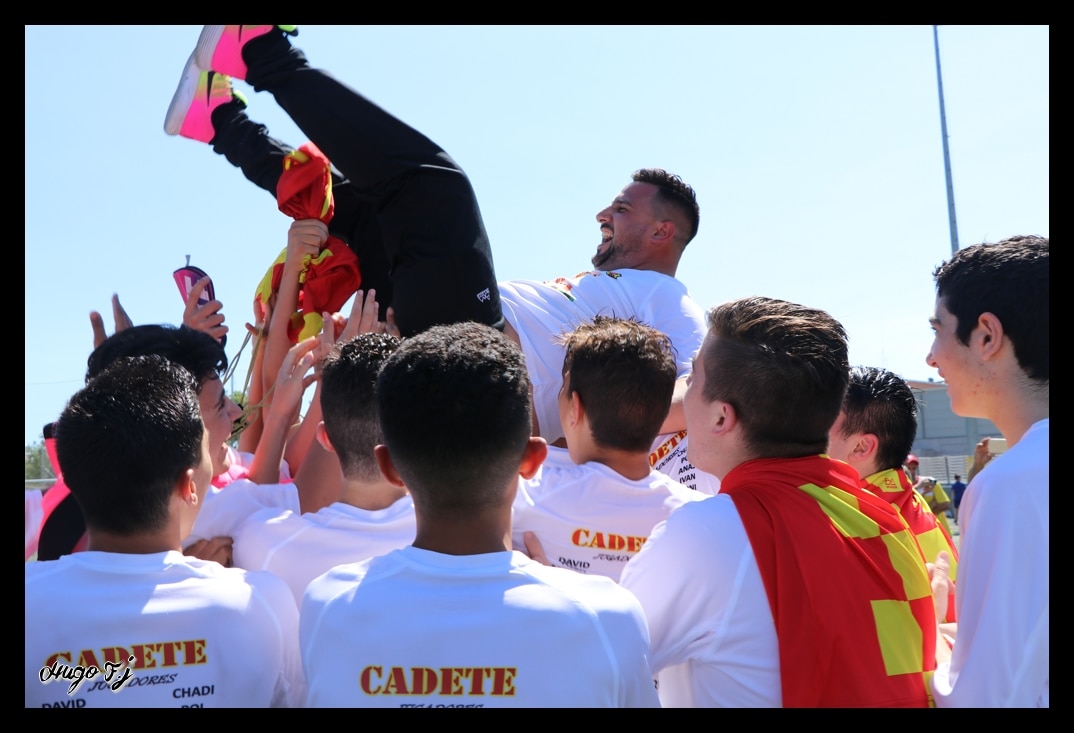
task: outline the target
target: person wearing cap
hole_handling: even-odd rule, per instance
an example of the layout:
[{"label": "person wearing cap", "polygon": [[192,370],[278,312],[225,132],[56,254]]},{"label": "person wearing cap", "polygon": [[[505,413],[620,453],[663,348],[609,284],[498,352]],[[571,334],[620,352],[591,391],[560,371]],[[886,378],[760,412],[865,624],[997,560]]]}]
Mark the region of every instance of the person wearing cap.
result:
[{"label": "person wearing cap", "polygon": [[935,477],[927,476],[921,476],[919,472],[919,459],[913,454],[908,454],[905,463],[905,471],[911,482],[914,490],[925,500],[931,510],[936,516],[938,521],[949,536],[951,532],[945,513],[951,504],[950,499],[940,483]]},{"label": "person wearing cap", "polygon": [[913,454],[908,454],[904,463],[904,469],[912,484],[917,485],[919,478],[919,459]]},{"label": "person wearing cap", "polygon": [[946,512],[951,506],[950,498],[937,478],[930,476],[920,476],[914,486],[914,490],[918,492],[927,503],[939,523],[950,536],[951,533],[950,527],[947,521]]}]

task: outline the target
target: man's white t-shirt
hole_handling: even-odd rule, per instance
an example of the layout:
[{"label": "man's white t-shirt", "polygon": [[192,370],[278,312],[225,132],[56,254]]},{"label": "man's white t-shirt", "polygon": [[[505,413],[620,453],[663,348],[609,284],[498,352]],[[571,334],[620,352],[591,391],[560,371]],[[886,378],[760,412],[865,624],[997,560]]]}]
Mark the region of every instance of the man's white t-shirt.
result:
[{"label": "man's white t-shirt", "polygon": [[377,556],[410,544],[414,541],[416,528],[413,502],[409,493],[382,510],[366,510],[341,502],[334,503],[314,513],[301,514],[288,510],[269,508],[258,511],[241,523],[233,535],[235,565],[249,570],[267,570],[283,579],[291,589],[299,607],[309,581],[335,566]]},{"label": "man's white t-shirt", "polygon": [[706,496],[690,489],[653,470],[644,479],[630,480],[603,464],[595,462],[575,464],[566,449],[550,447],[548,456],[533,479],[520,481],[513,509],[512,539],[515,550],[525,551],[523,532],[535,532],[549,563],[586,574],[602,575],[618,582],[624,565],[644,546],[654,526],[668,517],[670,513],[685,503],[702,500]]},{"label": "man's white t-shirt", "polygon": [[[43,562],[25,564],[25,707],[299,707],[304,702],[305,686],[298,646],[298,610],[284,582],[268,573],[252,573],[189,557],[174,551],[142,555],[86,551]],[[62,679],[63,669],[79,666],[101,670],[68,695],[71,679]],[[105,681],[109,663],[131,667],[131,676],[116,692],[110,688],[126,675],[121,669],[113,669],[110,682]],[[61,676],[54,678],[45,668]]]},{"label": "man's white t-shirt", "polygon": [[730,496],[718,494],[703,501],[684,505],[654,529],[649,541],[627,565],[619,582],[639,599],[648,619],[653,653],[652,665],[658,679],[660,700],[664,707],[782,707],[778,638],[771,609],[757,562],[740,516]]},{"label": "man's white t-shirt", "polygon": [[1034,423],[1022,438],[1005,453],[994,458],[969,482],[959,509],[960,540],[956,604],[959,628],[949,664],[941,664],[933,677],[934,698],[938,707],[1050,707],[1049,603],[1050,557],[1049,532],[1049,418]]},{"label": "man's white t-shirt", "polygon": [[611,271],[590,271],[550,281],[512,280],[498,283],[504,317],[518,332],[534,391],[534,403],[542,435],[551,443],[562,436],[557,398],[562,379],[562,370],[565,352],[556,338],[598,315],[632,318],[659,330],[669,337],[675,349],[679,377],[690,373],[692,358],[702,342],[707,329],[703,310],[696,304],[681,281],[655,271],[624,269]]},{"label": "man's white t-shirt", "polygon": [[338,566],[310,583],[301,610],[300,641],[309,690],[308,707],[653,707],[658,705],[649,664],[649,647],[644,615],[635,597],[612,581],[539,564],[516,551],[454,557],[409,546],[359,563]]}]

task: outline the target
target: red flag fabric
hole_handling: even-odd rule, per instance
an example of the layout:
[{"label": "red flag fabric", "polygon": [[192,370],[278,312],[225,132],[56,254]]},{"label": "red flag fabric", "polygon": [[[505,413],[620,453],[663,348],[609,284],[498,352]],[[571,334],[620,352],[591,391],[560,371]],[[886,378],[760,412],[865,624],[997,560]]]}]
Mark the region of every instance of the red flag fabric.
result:
[{"label": "red flag fabric", "polygon": [[[933,563],[940,550],[947,551],[950,557],[949,577],[956,585],[959,553],[955,543],[921,495],[912,488],[912,483],[902,468],[885,470],[864,478],[862,484],[863,488],[889,502],[900,512],[910,529],[914,533],[927,561]],[[949,595],[945,622],[957,622],[955,598],[956,590]]]},{"label": "red flag fabric", "polygon": [[[287,334],[293,343],[317,333],[322,325],[321,312],[339,312],[361,285],[360,264],[356,255],[342,240],[330,235],[319,256],[308,258],[301,276],[297,311],[292,315]],[[331,168],[328,158],[312,143],[307,143],[284,158],[284,171],[277,184],[277,200],[280,211],[297,220],[315,218],[329,224],[334,213]],[[286,251],[286,247],[259,284],[255,299],[262,307],[279,288]]]},{"label": "red flag fabric", "polygon": [[858,472],[844,463],[818,455],[792,459],[755,459],[739,465],[724,477],[720,492],[731,496],[743,522],[766,588],[778,636],[783,702],[784,707],[931,707],[930,679],[935,668],[936,616],[924,558],[914,536],[890,503],[860,488]]}]

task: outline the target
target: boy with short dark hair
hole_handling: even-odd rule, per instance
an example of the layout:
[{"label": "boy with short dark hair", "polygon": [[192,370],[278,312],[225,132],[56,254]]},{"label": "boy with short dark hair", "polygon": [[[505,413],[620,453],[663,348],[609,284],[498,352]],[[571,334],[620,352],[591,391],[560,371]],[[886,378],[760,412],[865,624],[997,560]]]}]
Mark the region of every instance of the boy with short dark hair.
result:
[{"label": "boy with short dark hair", "polygon": [[321,397],[323,421],[316,432],[321,445],[338,456],[343,478],[340,499],[318,511],[301,514],[288,509],[265,508],[248,517],[234,530],[235,564],[242,568],[269,570],[286,581],[300,606],[308,582],[335,566],[379,555],[412,543],[415,532],[414,507],[406,488],[390,483],[380,474],[373,448],[384,441],[376,413],[374,389],[380,367],[399,345],[399,338],[385,334],[364,333],[335,344],[321,364]]},{"label": "boy with short dark hair", "polygon": [[937,297],[931,322],[936,337],[926,360],[946,382],[954,414],[992,420],[1007,441],[1008,450],[990,461],[968,484],[960,506],[960,547],[959,592],[956,600],[959,628],[949,664],[941,664],[933,681],[938,706],[1048,707],[1050,703],[1049,640],[1049,419],[1050,361],[1049,241],[1046,237],[1016,236],[997,243],[966,246],[934,270]]},{"label": "boy with short dark hair", "polygon": [[302,606],[301,643],[311,706],[427,707],[621,707],[658,705],[648,662],[648,636],[642,611],[635,598],[610,580],[547,567],[505,547],[511,530],[511,508],[519,478],[531,478],[547,453],[545,440],[531,436],[530,384],[521,350],[499,331],[475,322],[433,327],[405,340],[384,365],[377,380],[377,410],[385,440],[375,451],[382,474],[394,484],[407,487],[413,498],[418,529],[412,545],[369,560],[337,567],[309,583]]},{"label": "boy with short dark hair", "polygon": [[628,563],[620,582],[640,599],[650,627],[661,700],[665,706],[798,707],[928,707],[928,678],[935,667],[937,625],[930,578],[914,537],[891,504],[860,488],[856,470],[825,455],[830,430],[843,404],[849,378],[847,336],[841,324],[823,311],[772,298],[750,297],[726,303],[709,311],[709,331],[697,355],[684,402],[691,462],[721,478],[720,494],[682,507],[656,528],[640,553]]},{"label": "boy with short dark hair", "polygon": [[189,532],[212,476],[211,449],[199,406],[196,380],[188,371],[158,356],[120,358],[93,378],[69,402],[56,424],[56,447],[67,484],[84,512],[89,539],[88,551],[25,565],[25,703],[27,707],[245,707],[300,706],[304,696],[304,682],[297,645],[298,611],[283,581],[266,573],[251,573],[182,555],[180,542]]},{"label": "boy with short dark hair", "polygon": [[549,563],[589,574],[599,574],[618,581],[626,562],[641,549],[654,526],[683,504],[706,498],[650,467],[649,450],[668,412],[676,380],[676,359],[668,336],[635,320],[601,316],[581,324],[561,338],[566,351],[559,405],[567,449],[552,447],[537,475],[521,482],[515,503],[512,538],[515,549],[526,550],[525,532],[534,532]]},{"label": "boy with short dark hair", "polygon": [[[863,488],[890,502],[899,511],[915,535],[927,561],[934,561],[942,550],[949,554],[949,579],[956,581],[959,552],[949,533],[930,507],[928,501],[913,488],[913,484],[903,468],[903,461],[914,441],[917,430],[917,401],[908,383],[901,377],[886,369],[857,366],[851,369],[849,387],[843,407],[829,434],[828,454],[833,458],[847,462],[861,475]],[[949,597],[944,621],[954,622],[956,618],[954,600]]]}]

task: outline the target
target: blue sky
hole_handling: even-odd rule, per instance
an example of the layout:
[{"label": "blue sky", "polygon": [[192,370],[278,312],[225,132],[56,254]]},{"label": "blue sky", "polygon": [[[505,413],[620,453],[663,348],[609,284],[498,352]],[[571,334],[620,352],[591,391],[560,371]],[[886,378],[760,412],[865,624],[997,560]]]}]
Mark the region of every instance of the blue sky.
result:
[{"label": "blue sky", "polygon": [[[926,364],[934,293],[931,271],[951,253],[932,26],[907,26],[301,26],[296,43],[320,66],[438,142],[470,174],[492,242],[498,277],[549,279],[584,271],[601,237],[594,217],[641,167],[662,167],[679,174],[697,190],[702,222],[678,272],[702,308],[756,293],[824,308],[847,326],[852,363],[886,367],[912,380],[937,376]],[[135,323],[179,323],[183,305],[170,274],[187,259],[211,274],[232,330],[227,353],[235,359],[258,282],[286,242],[289,217],[207,145],[163,134],[164,114],[200,26],[26,26],[25,31],[25,438],[32,443],[82,384],[92,341],[88,312],[99,309],[111,331],[110,296],[117,292]],[[1049,234],[1049,28],[1045,26],[941,26],[938,34],[960,246],[1019,234]],[[297,146],[307,140],[267,94],[236,84],[250,99],[249,115],[267,124],[274,136]],[[246,373],[246,353],[238,355],[237,387]]]}]

